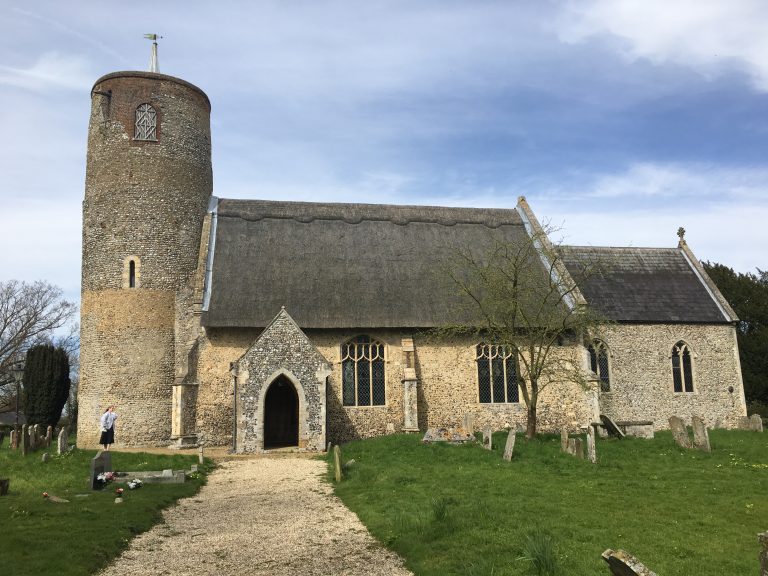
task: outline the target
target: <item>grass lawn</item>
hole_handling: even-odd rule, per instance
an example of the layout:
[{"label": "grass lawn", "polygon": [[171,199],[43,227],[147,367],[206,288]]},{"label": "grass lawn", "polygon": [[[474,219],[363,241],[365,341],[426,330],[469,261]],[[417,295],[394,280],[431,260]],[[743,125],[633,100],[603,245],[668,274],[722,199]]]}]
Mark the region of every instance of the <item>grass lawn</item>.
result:
[{"label": "grass lawn", "polygon": [[[29,454],[25,459],[20,453],[9,449],[7,438],[0,449],[0,478],[11,478],[9,494],[0,498],[0,575],[9,576],[30,574],[68,576],[92,574],[121,552],[133,536],[147,530],[160,519],[160,511],[180,498],[196,493],[204,481],[204,476],[189,480],[184,484],[146,484],[137,490],[128,490],[124,484],[109,484],[103,491],[91,491],[89,485],[90,461],[96,451],[75,450],[63,456],[56,456],[53,448],[50,461],[44,464],[40,459],[45,449]],[[112,452],[112,461],[114,470],[131,471],[173,469],[189,469],[190,465],[197,462],[197,457],[177,455],[158,455]],[[115,489],[118,485],[125,488],[123,504],[114,504]],[[69,500],[69,503],[56,503],[42,497],[43,492]]]},{"label": "grass lawn", "polygon": [[628,550],[661,576],[722,576],[755,574],[759,571],[757,533],[768,530],[768,434],[739,431],[711,430],[712,454],[677,448],[668,432],[658,433],[655,439],[597,440],[598,464],[594,465],[559,452],[559,437],[545,436],[529,443],[519,434],[512,463],[501,460],[506,433],[495,433],[493,453],[477,445],[451,446],[441,443],[421,445],[421,435],[394,435],[350,443],[342,447],[342,460],[356,460],[335,493],[354,511],[380,541],[403,556],[408,567],[419,576],[456,574],[497,576],[535,574],[530,547],[553,542],[560,576],[594,576],[610,572],[600,555],[607,548]]}]

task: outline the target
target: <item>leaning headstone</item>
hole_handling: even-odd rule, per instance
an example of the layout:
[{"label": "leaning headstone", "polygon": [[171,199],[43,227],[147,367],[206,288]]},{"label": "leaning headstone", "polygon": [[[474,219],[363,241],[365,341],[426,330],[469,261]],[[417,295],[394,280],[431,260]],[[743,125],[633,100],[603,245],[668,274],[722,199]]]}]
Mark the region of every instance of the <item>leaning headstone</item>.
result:
[{"label": "leaning headstone", "polygon": [[43,454],[41,458],[41,462],[44,463],[48,463],[50,460],[50,454],[47,452],[43,453]]},{"label": "leaning headstone", "polygon": [[102,484],[97,479],[98,475],[107,472],[112,471],[111,459],[111,455],[109,451],[99,451],[91,461],[91,471],[90,478],[91,488],[94,490],[101,488]]},{"label": "leaning headstone", "polygon": [[17,432],[15,429],[10,431],[10,448],[14,450],[18,448],[17,437],[18,439]]},{"label": "leaning headstone", "polygon": [[761,550],[759,555],[760,563],[760,576],[768,576],[768,531],[758,534],[758,541],[761,546]]},{"label": "leaning headstone", "polygon": [[625,551],[620,549],[615,551],[611,549],[606,549],[601,556],[608,563],[612,576],[657,576],[657,574],[646,567],[636,558]]},{"label": "leaning headstone", "polygon": [[53,431],[53,427],[49,425],[47,428],[46,432],[45,441],[45,445],[46,447],[50,447],[51,441],[52,443]]},{"label": "leaning headstone", "polygon": [[751,422],[749,417],[745,416],[739,418],[738,425],[738,429],[743,430],[750,430],[751,428]]},{"label": "leaning headstone", "polygon": [[675,441],[680,447],[688,449],[692,447],[691,441],[685,424],[682,419],[676,416],[671,416],[669,419],[669,425]]},{"label": "leaning headstone", "polygon": [[474,415],[470,413],[465,413],[463,421],[463,426],[464,430],[470,434],[474,434],[475,430],[475,426]]},{"label": "leaning headstone", "polygon": [[595,431],[594,427],[590,426],[587,431],[586,441],[588,458],[591,463],[596,463],[597,459],[596,456],[596,452]]},{"label": "leaning headstone", "polygon": [[58,437],[57,451],[59,455],[65,454],[68,450],[68,431],[67,427],[63,427],[60,431]]},{"label": "leaning headstone", "polygon": [[698,449],[707,452],[711,451],[707,428],[702,418],[694,415],[692,418],[693,430],[693,446]]},{"label": "leaning headstone", "polygon": [[601,421],[610,435],[619,438],[619,439],[624,438],[625,434],[619,427],[611,418],[606,415],[601,414],[600,417]]},{"label": "leaning headstone", "polygon": [[21,445],[22,455],[26,456],[30,450],[30,440],[27,425],[23,425],[21,433]]},{"label": "leaning headstone", "polygon": [[511,461],[513,454],[516,437],[516,432],[514,428],[510,429],[505,446],[503,455],[503,459],[507,461]]},{"label": "leaning headstone", "polygon": [[341,453],[339,445],[335,445],[333,450],[334,460],[334,464],[335,480],[337,483],[342,481],[343,476],[342,476]]},{"label": "leaning headstone", "polygon": [[563,428],[562,430],[561,428],[561,451],[563,452],[567,452],[568,450],[569,439],[568,438],[568,433],[567,429]]},{"label": "leaning headstone", "polygon": [[483,437],[483,447],[488,450],[492,450],[492,430],[490,426],[486,426],[482,431]]},{"label": "leaning headstone", "polygon": [[762,417],[758,414],[754,414],[749,418],[750,422],[750,428],[752,431],[763,432],[763,428]]}]

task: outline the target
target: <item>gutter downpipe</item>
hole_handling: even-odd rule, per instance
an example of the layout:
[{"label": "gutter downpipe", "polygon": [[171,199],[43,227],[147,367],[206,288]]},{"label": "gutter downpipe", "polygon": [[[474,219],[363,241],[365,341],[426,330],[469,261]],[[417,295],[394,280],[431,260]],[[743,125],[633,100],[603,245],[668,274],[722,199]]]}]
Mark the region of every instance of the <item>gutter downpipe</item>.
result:
[{"label": "gutter downpipe", "polygon": [[233,378],[233,418],[232,441],[232,453],[237,453],[237,399],[238,391],[237,387],[238,371],[237,362],[230,362],[230,372]]}]

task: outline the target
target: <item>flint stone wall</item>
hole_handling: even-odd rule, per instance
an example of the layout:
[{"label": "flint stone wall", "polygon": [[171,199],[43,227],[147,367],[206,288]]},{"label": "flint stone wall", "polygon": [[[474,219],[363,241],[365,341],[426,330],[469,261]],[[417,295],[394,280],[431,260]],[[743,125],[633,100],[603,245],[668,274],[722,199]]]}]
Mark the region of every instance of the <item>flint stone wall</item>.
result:
[{"label": "flint stone wall", "polygon": [[[600,394],[600,411],[615,420],[652,420],[656,430],[667,428],[669,417],[675,415],[690,423],[693,415],[702,415],[708,427],[737,427],[739,419],[746,411],[735,331],[731,325],[671,325],[615,325],[606,328],[602,336],[609,349],[609,361],[611,380],[611,392]],[[689,345],[692,353],[693,393],[673,391],[671,352],[674,345],[681,340]]]}]

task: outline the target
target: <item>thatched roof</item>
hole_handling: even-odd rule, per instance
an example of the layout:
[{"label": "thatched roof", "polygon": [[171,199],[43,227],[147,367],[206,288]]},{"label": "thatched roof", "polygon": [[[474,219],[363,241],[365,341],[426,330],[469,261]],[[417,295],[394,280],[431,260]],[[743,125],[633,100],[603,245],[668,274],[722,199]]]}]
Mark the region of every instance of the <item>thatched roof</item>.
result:
[{"label": "thatched roof", "polygon": [[220,200],[218,204],[210,303],[201,320],[207,327],[265,327],[283,305],[302,328],[434,327],[450,322],[463,322],[455,288],[440,272],[440,265],[462,248],[470,248],[480,254],[488,251],[495,237],[511,242],[526,233],[519,215],[515,209],[483,209],[412,206],[286,202],[247,200]]},{"label": "thatched roof", "polygon": [[605,247],[562,246],[561,251],[566,266],[571,274],[577,279],[584,265],[595,267],[600,273],[587,273],[583,281],[578,282],[587,301],[612,320],[622,322],[673,323],[727,323],[733,320],[722,311],[714,297],[707,289],[699,274],[680,248],[627,248]]}]

